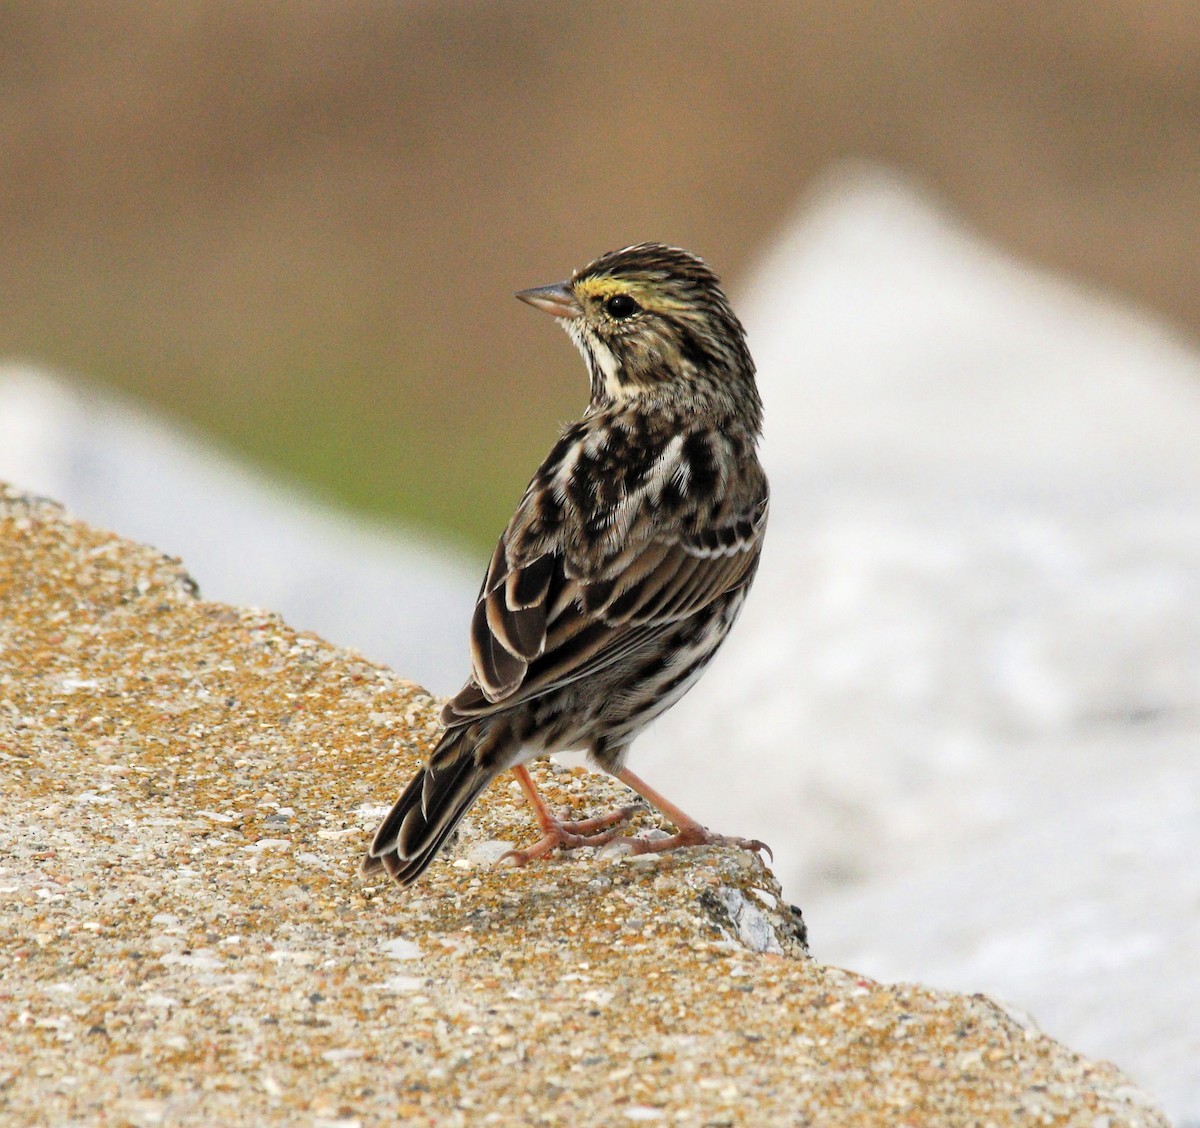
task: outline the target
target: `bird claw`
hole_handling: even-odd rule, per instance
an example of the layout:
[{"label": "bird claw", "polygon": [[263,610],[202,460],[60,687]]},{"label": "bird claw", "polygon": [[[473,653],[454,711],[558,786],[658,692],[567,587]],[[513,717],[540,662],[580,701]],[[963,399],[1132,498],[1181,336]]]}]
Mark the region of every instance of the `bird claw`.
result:
[{"label": "bird claw", "polygon": [[769,860],[773,865],[774,857],[772,849],[765,843],[759,840],[755,839],[753,840],[746,840],[741,843],[742,848],[757,854],[765,850]]},{"label": "bird claw", "polygon": [[767,844],[758,839],[748,839],[732,836],[713,835],[712,840],[713,844],[733,847],[754,853],[756,856],[765,851],[772,865],[774,860],[773,852]]},{"label": "bird claw", "polygon": [[668,852],[680,848],[700,846],[725,846],[749,851],[757,854],[765,850],[772,864],[774,860],[772,848],[760,840],[721,835],[701,827],[689,828],[674,835],[665,835],[656,838],[644,837],[625,837],[621,841],[628,844],[627,852],[633,855]]},{"label": "bird claw", "polygon": [[583,820],[572,821],[548,820],[543,827],[543,836],[529,847],[507,851],[498,859],[498,863],[518,868],[537,858],[542,857],[556,849],[575,849],[583,847],[603,847],[619,836],[616,828],[642,809],[641,803],[622,807],[606,814]]}]

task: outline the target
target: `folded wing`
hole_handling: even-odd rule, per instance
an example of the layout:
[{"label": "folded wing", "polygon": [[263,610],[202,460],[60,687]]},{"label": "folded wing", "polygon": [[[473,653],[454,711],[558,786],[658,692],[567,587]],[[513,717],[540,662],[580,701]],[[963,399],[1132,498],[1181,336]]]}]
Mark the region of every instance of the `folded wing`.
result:
[{"label": "folded wing", "polygon": [[690,522],[678,520],[673,531],[659,529],[644,539],[632,538],[628,546],[591,570],[556,549],[523,555],[511,545],[512,525],[495,549],[476,607],[471,628],[472,679],[445,708],[442,720],[449,725],[480,717],[552,691],[605,668],[652,641],[659,632],[747,582],[756,567],[767,517],[767,494],[764,480],[738,509],[698,532],[688,532]]}]

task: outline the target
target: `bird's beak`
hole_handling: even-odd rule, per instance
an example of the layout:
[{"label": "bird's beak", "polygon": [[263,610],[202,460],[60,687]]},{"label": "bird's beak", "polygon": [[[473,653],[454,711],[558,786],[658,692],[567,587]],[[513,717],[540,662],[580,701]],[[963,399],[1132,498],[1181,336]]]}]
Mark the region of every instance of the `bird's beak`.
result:
[{"label": "bird's beak", "polygon": [[524,290],[516,293],[515,297],[559,319],[572,319],[580,317],[583,311],[566,282]]}]

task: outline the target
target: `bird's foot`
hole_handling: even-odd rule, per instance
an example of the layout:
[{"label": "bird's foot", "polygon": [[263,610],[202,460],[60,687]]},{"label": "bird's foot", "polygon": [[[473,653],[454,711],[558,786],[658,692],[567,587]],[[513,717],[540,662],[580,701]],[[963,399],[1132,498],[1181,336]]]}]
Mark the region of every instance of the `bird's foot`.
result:
[{"label": "bird's foot", "polygon": [[773,852],[766,844],[758,840],[717,834],[709,830],[624,767],[616,774],[618,778],[666,816],[678,829],[677,834],[656,838],[632,838],[627,840],[630,854],[640,855],[670,851],[681,847],[711,845],[730,846],[758,853],[765,851],[773,863]]},{"label": "bird's foot", "polygon": [[759,840],[719,834],[711,831],[699,824],[687,824],[677,834],[658,837],[623,837],[613,846],[632,856],[668,852],[679,848],[712,845],[733,847],[757,853],[765,852],[773,863],[773,853],[769,846]]},{"label": "bird's foot", "polygon": [[641,809],[641,805],[631,805],[588,819],[575,821],[561,821],[547,814],[543,817],[539,814],[539,821],[543,834],[539,840],[527,848],[510,850],[501,856],[499,862],[519,867],[548,854],[557,848],[570,849],[605,846],[619,835],[618,827]]}]

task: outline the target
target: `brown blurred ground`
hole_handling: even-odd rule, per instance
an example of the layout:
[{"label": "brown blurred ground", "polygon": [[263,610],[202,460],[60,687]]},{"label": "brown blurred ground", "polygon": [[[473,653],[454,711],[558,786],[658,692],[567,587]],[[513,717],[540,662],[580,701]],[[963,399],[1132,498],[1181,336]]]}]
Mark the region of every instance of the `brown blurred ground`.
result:
[{"label": "brown blurred ground", "polygon": [[601,250],[646,237],[682,243],[708,256],[734,284],[816,174],[837,157],[872,157],[907,168],[1015,251],[1119,290],[1200,332],[1200,5],[1189,2],[995,5],[960,0],[712,4],[179,3],[88,3],[0,2],[0,354],[28,356],[130,389],[219,432],[255,455],[366,509],[416,518],[486,541],[497,531],[557,425],[583,405],[583,371],[562,334],[510,299],[512,289],[555,279]]}]

